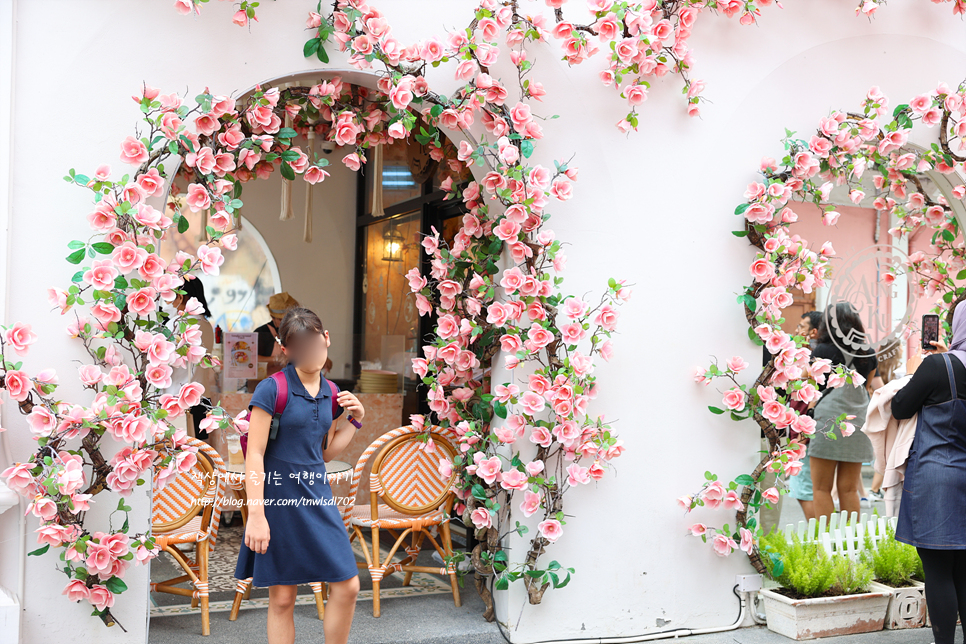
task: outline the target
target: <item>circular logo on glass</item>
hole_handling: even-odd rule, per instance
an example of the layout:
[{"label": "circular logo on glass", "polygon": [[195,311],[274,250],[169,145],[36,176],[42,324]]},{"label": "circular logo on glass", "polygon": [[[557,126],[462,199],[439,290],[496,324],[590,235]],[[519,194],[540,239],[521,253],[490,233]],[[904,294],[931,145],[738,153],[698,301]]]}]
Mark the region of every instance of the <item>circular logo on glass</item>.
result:
[{"label": "circular logo on glass", "polygon": [[[906,273],[906,254],[897,248],[874,245],[854,254],[834,273],[824,317],[834,344],[847,356],[858,357],[873,354],[880,359],[885,359],[898,350],[904,332],[909,325],[916,302],[916,292],[909,280],[895,280]],[[854,324],[856,316],[861,323],[861,329]],[[904,297],[900,297],[899,288],[905,291]]]}]

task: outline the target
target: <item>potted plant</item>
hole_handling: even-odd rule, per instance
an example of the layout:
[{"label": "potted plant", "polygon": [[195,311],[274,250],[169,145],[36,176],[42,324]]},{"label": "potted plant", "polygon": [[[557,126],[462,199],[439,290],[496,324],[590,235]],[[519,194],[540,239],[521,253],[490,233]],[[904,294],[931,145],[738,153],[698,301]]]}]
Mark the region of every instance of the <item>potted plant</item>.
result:
[{"label": "potted plant", "polygon": [[895,540],[893,526],[887,521],[884,538],[874,547],[870,534],[866,534],[862,559],[872,567],[874,575],[873,587],[888,590],[891,595],[884,628],[891,629],[919,628],[926,623],[927,613],[923,582],[912,579],[917,574],[922,575],[922,563],[915,548]]},{"label": "potted plant", "polygon": [[762,589],[768,629],[793,639],[802,640],[882,630],[891,593],[887,589],[869,591],[874,573],[868,563],[841,556],[829,556],[819,543],[804,543],[794,533],[789,541],[780,531],[774,531],[762,539],[762,557],[769,575],[781,585],[776,589]]}]

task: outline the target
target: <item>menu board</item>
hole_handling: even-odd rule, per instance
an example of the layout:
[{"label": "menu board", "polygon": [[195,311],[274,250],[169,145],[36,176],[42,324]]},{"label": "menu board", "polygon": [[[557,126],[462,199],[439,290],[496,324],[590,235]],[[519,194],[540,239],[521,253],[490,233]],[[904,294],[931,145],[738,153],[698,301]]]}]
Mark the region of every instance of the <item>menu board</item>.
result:
[{"label": "menu board", "polygon": [[243,333],[227,332],[223,334],[224,350],[224,378],[247,379],[253,379],[257,377],[257,351],[258,333]]}]

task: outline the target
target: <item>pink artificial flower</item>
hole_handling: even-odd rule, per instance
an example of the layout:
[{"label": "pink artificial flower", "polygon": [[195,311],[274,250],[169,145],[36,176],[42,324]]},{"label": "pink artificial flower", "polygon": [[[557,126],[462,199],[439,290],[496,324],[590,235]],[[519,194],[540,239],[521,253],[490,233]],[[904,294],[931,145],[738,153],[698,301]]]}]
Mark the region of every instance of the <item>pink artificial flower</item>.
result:
[{"label": "pink artificial flower", "polygon": [[148,160],[148,151],[144,143],[133,136],[128,136],[121,144],[121,153],[120,157],[123,163],[133,165],[139,165]]},{"label": "pink artificial flower", "polygon": [[741,536],[740,549],[750,555],[752,554],[754,547],[754,535],[748,530],[742,527],[739,531]]},{"label": "pink artificial flower", "polygon": [[37,335],[31,331],[31,325],[18,322],[5,332],[5,336],[6,342],[10,344],[17,355],[23,356],[27,354],[29,346],[37,340]]},{"label": "pink artificial flower", "polygon": [[471,520],[476,528],[489,528],[492,524],[492,518],[489,510],[484,507],[478,507],[471,513]]},{"label": "pink artificial flower", "polygon": [[729,536],[718,533],[712,537],[712,545],[716,553],[720,556],[729,556],[734,550],[738,548],[738,544]]},{"label": "pink artificial flower", "polygon": [[539,494],[530,491],[526,491],[524,497],[524,501],[521,503],[520,508],[524,515],[528,517],[533,515],[539,508],[541,499]]},{"label": "pink artificial flower", "polygon": [[537,527],[541,535],[549,541],[554,543],[562,534],[562,527],[559,521],[555,519],[548,519],[539,523]]}]

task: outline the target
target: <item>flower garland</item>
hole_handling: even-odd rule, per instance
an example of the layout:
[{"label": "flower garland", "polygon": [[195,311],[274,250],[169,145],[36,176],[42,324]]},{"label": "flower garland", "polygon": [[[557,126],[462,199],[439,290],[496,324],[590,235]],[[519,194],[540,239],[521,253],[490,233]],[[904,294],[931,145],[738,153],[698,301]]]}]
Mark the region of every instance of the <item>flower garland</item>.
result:
[{"label": "flower garland", "polygon": [[[887,4],[886,0],[860,0],[856,10],[856,15],[864,15],[870,18],[874,15],[881,6]],[[962,15],[966,14],[966,0],[929,0],[934,4],[940,4],[952,2],[954,15]]]},{"label": "flower garland", "polygon": [[[232,22],[240,27],[250,26],[250,20],[258,21],[255,10],[260,6],[260,1],[242,0],[238,4],[238,10],[232,15]],[[200,15],[201,11],[201,5],[210,1],[208,0],[176,0],[174,4],[175,10],[184,15]]]},{"label": "flower garland", "polygon": [[[479,54],[484,60],[496,51],[495,38],[500,30],[506,29],[505,43],[510,49],[524,42],[547,42],[551,37],[559,41],[564,53],[562,59],[570,65],[580,64],[602,52],[608,62],[599,74],[603,85],[612,87],[629,104],[629,112],[616,125],[623,131],[638,130],[639,106],[646,100],[653,81],[669,74],[680,74],[689,116],[698,116],[705,82],[690,78],[694,57],[688,42],[699,15],[704,11],[738,17],[741,25],[755,24],[762,7],[782,4],[776,0],[647,0],[635,2],[608,0],[585,0],[589,16],[578,23],[565,20],[563,11],[567,0],[544,0],[552,14],[522,12],[518,0],[496,0],[481,4],[491,15],[473,19],[489,47],[483,47]],[[432,36],[407,49],[392,37],[380,45],[392,62],[447,62],[460,48],[447,40],[451,35],[444,38]],[[305,44],[305,56],[316,54],[322,62],[329,62],[323,45],[333,33],[333,24],[323,19],[321,0],[307,22],[307,28],[317,30],[316,35]],[[375,22],[372,30],[379,35],[388,27],[382,14],[363,0],[347,3]],[[242,2],[232,21],[241,26],[248,25],[258,4]],[[200,11],[200,3],[209,0],[178,0],[174,7],[183,14]],[[526,71],[532,63],[524,58],[513,63]],[[544,89],[537,83],[531,95],[538,100]],[[360,43],[361,50],[367,50],[368,33]],[[345,2],[334,2],[333,7],[345,6]],[[467,39],[473,42],[475,34],[468,34]]]},{"label": "flower garland", "polygon": [[[788,428],[807,436],[819,432],[847,437],[855,429],[843,413],[828,427],[815,427],[815,421],[792,408],[794,402],[809,404],[819,398],[818,387],[861,386],[862,376],[824,359],[812,360],[807,339],[782,332],[782,311],[793,302],[792,288],[808,293],[829,279],[834,248],[827,241],[818,252],[809,249],[807,241],[787,232],[798,216],[787,203],[795,199],[821,207],[823,224],[835,225],[840,215],[827,200],[834,185],[847,185],[851,201],[857,204],[865,198],[860,181],[865,172],[875,172],[875,210],[895,216],[899,223],[888,232],[898,240],[924,230],[930,235],[929,249],[911,254],[903,268],[889,267],[884,279],[891,284],[903,272],[921,295],[940,298],[934,310],[947,313],[943,326],[949,334],[952,310],[966,295],[966,256],[958,223],[944,197],[931,195],[924,187],[922,173],[932,170],[946,175],[966,171],[966,84],[953,90],[941,83],[936,89],[895,107],[888,117],[888,101],[877,88],[871,88],[858,113],[836,111],[822,119],[816,132],[806,141],[789,132],[783,141],[786,153],[780,162],[765,157],[761,164],[762,181],[751,182],[734,214],[743,216],[745,227],[734,235],[747,238],[759,251],[750,268],[752,282],[738,298],[749,323],[749,336],[758,346],[764,344],[773,357],[751,386],[739,383],[738,374],[749,365],[739,356],[720,366],[716,363],[695,369],[695,380],[706,385],[721,377],[729,383],[720,407],[710,407],[714,414],[727,414],[734,420],[754,419],[769,440],[770,448],[753,472],[739,476],[725,485],[710,471],[700,491],[678,500],[687,513],[699,506],[723,507],[737,512],[736,527],[694,524],[688,532],[710,543],[719,555],[726,556],[738,548],[746,552],[759,572],[765,572],[757,542],[762,533],[755,514],[764,506],[775,504],[785,490],[780,475],[796,475],[801,469],[806,447],[788,436]],[[939,128],[938,141],[924,150],[907,145],[914,123]],[[779,474],[779,485],[765,489],[761,484],[766,472]],[[966,198],[966,186],[958,185],[951,193],[956,200]]]},{"label": "flower garland", "polygon": [[[437,233],[422,242],[433,266],[428,278],[414,268],[407,274],[421,315],[435,311],[439,316],[434,338],[412,364],[429,390],[430,407],[440,425],[454,429],[460,438],[460,455],[452,462],[440,459],[442,475],[457,472],[457,508],[467,525],[474,524],[481,542],[472,554],[478,588],[487,604],[486,619],[493,619],[492,600],[483,580],[492,575],[496,589],[507,588],[511,581],[524,579],[530,603],[539,603],[548,586],[565,587],[573,570],[553,561],[541,569],[538,559],[564,532],[563,495],[568,489],[603,477],[608,462],[620,455],[624,447],[602,419],[587,417],[587,405],[596,395],[593,357],[611,358],[618,304],[630,296],[629,284],[612,279],[597,305],[558,292],[565,260],[561,244],[543,225],[550,216],[544,209],[551,200],[569,200],[577,169],[556,161],[554,169],[526,164],[543,132],[527,101],[544,96],[541,84],[527,77],[532,69],[523,46],[528,24],[512,5],[483,0],[469,28],[448,34],[445,44],[434,38],[406,47],[396,40],[383,15],[363,2],[339,2],[331,17],[310,16],[310,24],[318,22],[315,45],[310,39],[307,54],[331,37],[349,56],[349,64],[367,71],[377,62],[385,71],[378,88],[389,97],[387,130],[400,134],[413,128],[410,107],[417,106],[427,123],[416,137],[422,143],[439,144],[441,127],[464,133],[457,158],[468,166],[487,166],[485,177],[460,189],[444,181],[451,198],[462,198],[468,211],[450,249],[441,244]],[[527,533],[528,527],[517,521],[510,527],[513,494],[524,497],[519,509],[528,517],[539,512],[542,517],[525,558],[512,562],[501,545],[508,532]],[[488,73],[500,54],[497,39],[504,29],[518,77],[519,101],[509,106],[510,90]],[[466,83],[450,99],[429,91],[425,70],[452,61],[456,64],[455,76]],[[506,368],[513,370],[534,362],[526,389],[512,382],[490,387],[490,362],[500,348],[506,353]],[[526,437],[538,447],[535,458],[523,459],[516,441]],[[491,141],[475,141],[469,129],[478,117]],[[497,266],[506,247],[514,265],[502,271]],[[418,414],[411,419],[416,427],[430,424]],[[497,287],[502,288],[505,299],[497,300]]]}]

